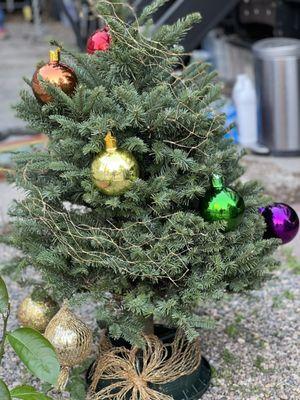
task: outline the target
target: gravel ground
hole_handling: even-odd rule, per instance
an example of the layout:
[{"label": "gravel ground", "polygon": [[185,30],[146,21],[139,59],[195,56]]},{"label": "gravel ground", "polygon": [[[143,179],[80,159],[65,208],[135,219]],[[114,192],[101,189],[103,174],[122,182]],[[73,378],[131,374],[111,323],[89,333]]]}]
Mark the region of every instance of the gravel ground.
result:
[{"label": "gravel ground", "polygon": [[211,332],[204,332],[202,336],[202,344],[204,353],[210,361],[214,369],[214,375],[213,384],[209,392],[203,398],[207,400],[254,400],[258,399],[275,400],[295,400],[300,399],[300,357],[299,342],[300,322],[299,318],[300,306],[300,276],[285,268],[276,273],[273,280],[266,284],[262,290],[253,292],[246,296],[234,296],[208,311],[217,319],[217,328]]},{"label": "gravel ground", "polygon": [[[243,296],[230,296],[222,303],[208,306],[206,311],[216,319],[216,326],[214,330],[201,332],[203,354],[210,362],[213,368],[213,380],[210,390],[203,396],[203,400],[257,400],[261,399],[270,400],[295,400],[300,399],[300,357],[299,342],[300,322],[299,318],[300,308],[300,263],[285,250],[285,266],[275,273],[273,279],[265,285],[263,289],[255,291]],[[0,372],[0,376],[12,387],[18,384],[31,382],[36,385],[12,351],[8,347]],[[12,313],[9,325],[10,330],[17,327],[16,314],[17,305],[21,300],[29,292],[29,288],[24,289],[12,280],[6,279],[12,302]],[[0,247],[1,260],[8,259],[13,252],[5,247]],[[78,313],[86,315],[92,315],[84,309]],[[53,399],[62,399],[59,395],[52,394]],[[62,398],[69,399],[68,394]]]}]

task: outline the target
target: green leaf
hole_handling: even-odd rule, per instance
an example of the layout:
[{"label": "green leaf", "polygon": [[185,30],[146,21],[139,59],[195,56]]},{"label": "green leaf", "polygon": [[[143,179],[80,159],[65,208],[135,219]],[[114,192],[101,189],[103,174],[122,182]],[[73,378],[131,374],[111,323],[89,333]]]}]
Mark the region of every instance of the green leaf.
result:
[{"label": "green leaf", "polygon": [[11,390],[11,396],[18,399],[25,400],[52,400],[51,398],[42,393],[37,392],[36,389],[30,386],[24,386],[26,385],[22,386],[19,386]]},{"label": "green leaf", "polygon": [[9,342],[20,359],[35,376],[42,380],[55,385],[60,371],[60,365],[53,347],[47,339],[37,331],[30,328],[25,327],[23,328],[19,328],[7,335]]},{"label": "green leaf", "polygon": [[86,381],[84,377],[81,375],[84,374],[84,376],[87,369],[88,369],[91,363],[91,359],[88,359],[80,365],[72,369],[70,376],[69,381],[66,387],[66,391],[68,391],[72,400],[84,400],[86,399],[87,387]]},{"label": "green leaf", "polygon": [[3,380],[0,379],[0,399],[3,400],[11,400],[10,392],[9,391],[6,385]]},{"label": "green leaf", "polygon": [[85,379],[79,376],[72,378],[66,388],[66,390],[70,393],[71,397],[72,400],[85,400],[86,398],[86,386]]},{"label": "green leaf", "polygon": [[0,314],[3,314],[7,312],[9,304],[9,298],[7,288],[5,283],[1,277],[0,278]]}]

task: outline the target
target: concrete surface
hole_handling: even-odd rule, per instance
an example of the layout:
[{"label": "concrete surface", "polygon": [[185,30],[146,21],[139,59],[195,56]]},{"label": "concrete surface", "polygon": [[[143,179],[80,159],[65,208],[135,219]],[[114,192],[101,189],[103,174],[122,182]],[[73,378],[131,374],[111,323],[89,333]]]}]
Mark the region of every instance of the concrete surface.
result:
[{"label": "concrete surface", "polygon": [[8,20],[7,25],[9,36],[7,39],[0,41],[0,56],[1,60],[0,67],[0,132],[4,132],[8,130],[17,130],[25,128],[25,123],[15,118],[14,113],[11,107],[17,102],[19,93],[21,89],[27,86],[23,80],[23,77],[31,78],[34,72],[36,64],[42,60],[48,61],[49,41],[55,37],[58,40],[69,46],[74,47],[75,43],[72,31],[58,23],[43,24],[43,36],[38,39],[35,38],[34,33],[33,26],[20,20],[14,20],[12,21]]},{"label": "concrete surface", "polygon": [[247,155],[243,160],[243,164],[247,169],[244,178],[246,180],[250,180],[252,179],[261,181],[266,190],[266,192],[279,202],[296,203],[300,203],[300,157],[277,157],[267,156]]}]

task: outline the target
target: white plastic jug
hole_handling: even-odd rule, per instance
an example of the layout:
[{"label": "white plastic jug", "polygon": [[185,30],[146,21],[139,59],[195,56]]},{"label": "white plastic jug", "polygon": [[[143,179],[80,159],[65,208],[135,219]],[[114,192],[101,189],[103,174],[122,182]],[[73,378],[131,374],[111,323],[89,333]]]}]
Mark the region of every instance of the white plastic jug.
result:
[{"label": "white plastic jug", "polygon": [[237,123],[239,139],[239,143],[243,146],[247,147],[252,146],[256,144],[258,140],[257,111],[257,101],[255,89],[253,84],[250,78],[245,74],[240,74],[237,78],[233,91],[233,100],[235,104],[237,112]]}]

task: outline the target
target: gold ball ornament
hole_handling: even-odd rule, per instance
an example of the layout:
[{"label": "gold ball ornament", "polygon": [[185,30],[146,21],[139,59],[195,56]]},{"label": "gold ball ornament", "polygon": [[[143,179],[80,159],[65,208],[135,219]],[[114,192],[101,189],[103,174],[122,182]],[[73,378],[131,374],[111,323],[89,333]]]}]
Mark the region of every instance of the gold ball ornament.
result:
[{"label": "gold ball ornament", "polygon": [[43,333],[51,319],[56,314],[59,309],[58,304],[52,299],[48,295],[43,298],[35,298],[35,291],[32,294],[28,296],[23,300],[19,306],[17,315],[20,325],[23,326],[33,328]]},{"label": "gold ball ornament", "polygon": [[55,51],[50,51],[49,62],[36,70],[33,76],[32,81],[32,89],[35,96],[39,101],[43,103],[47,103],[52,102],[53,98],[44,88],[42,84],[39,79],[39,76],[45,81],[60,88],[64,92],[68,95],[71,96],[74,92],[77,85],[77,78],[73,69],[67,65],[60,62],[60,50],[58,47]]},{"label": "gold ball ornament", "polygon": [[109,196],[117,196],[124,193],[130,189],[139,176],[139,169],[138,164],[134,156],[129,151],[118,149],[116,138],[109,132],[105,138],[105,150],[98,154],[94,160],[91,167],[93,180],[100,191]]},{"label": "gold ball ornament", "polygon": [[92,331],[80,320],[71,312],[66,303],[62,307],[52,319],[46,329],[44,336],[48,339],[55,349],[61,366],[61,372],[57,384],[58,389],[63,390],[66,386],[71,368],[82,363],[90,354],[92,349]]}]

